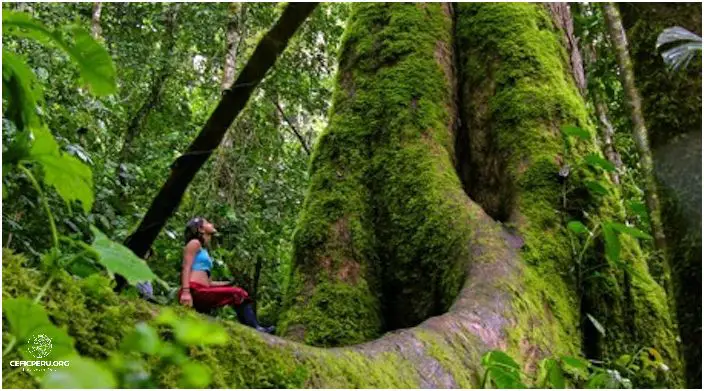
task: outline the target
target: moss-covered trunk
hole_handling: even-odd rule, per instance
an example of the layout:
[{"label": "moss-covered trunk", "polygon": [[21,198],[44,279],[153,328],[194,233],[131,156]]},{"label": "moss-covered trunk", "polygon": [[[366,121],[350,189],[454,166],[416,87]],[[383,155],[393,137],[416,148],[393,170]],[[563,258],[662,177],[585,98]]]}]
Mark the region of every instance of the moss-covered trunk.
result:
[{"label": "moss-covered trunk", "polygon": [[636,82],[643,99],[643,110],[654,153],[655,172],[659,182],[659,191],[663,204],[663,221],[671,258],[673,285],[680,331],[685,357],[688,387],[701,388],[702,361],[701,348],[702,280],[701,235],[701,150],[702,106],[701,83],[702,77],[701,56],[696,56],[687,68],[674,72],[669,71],[655,47],[657,37],[666,27],[681,26],[701,36],[702,3],[620,3],[620,8],[629,42]]},{"label": "moss-covered trunk", "polygon": [[[287,306],[280,328],[288,340],[264,335],[225,321],[233,337],[226,346],[195,349],[190,353],[215,372],[213,387],[470,387],[479,385],[481,355],[489,349],[505,349],[531,371],[539,359],[549,355],[592,353],[612,357],[643,345],[657,347],[675,373],[679,367],[663,292],[652,279],[636,242],[623,239],[623,257],[646,278],[628,283],[624,273],[599,264],[603,278],[587,285],[575,277],[576,262],[565,221],[582,218],[582,210],[599,218],[618,218],[617,199],[593,197],[580,183],[599,175],[575,164],[583,156],[598,149],[592,140],[576,145],[562,136],[560,126],[572,124],[591,130],[562,39],[545,6],[525,3],[461,4],[454,10],[447,4],[355,4],[347,29],[329,126],[319,140],[311,161],[311,185],[295,235],[295,262]],[[111,349],[130,326],[124,319],[146,319],[152,308],[143,303],[121,303],[108,289],[104,299],[88,301],[82,283],[66,284],[63,278],[57,291],[45,300],[59,324],[68,326],[71,335],[84,335],[93,322],[103,324],[100,315],[124,307],[123,321],[110,324],[93,339]],[[3,284],[3,295],[32,294],[37,288],[31,273],[17,273]],[[584,301],[591,314],[607,326],[606,337],[584,336],[592,330],[583,324]],[[565,164],[575,165],[566,181],[576,189],[566,202],[563,194],[566,184],[558,173]],[[104,352],[84,340],[78,348],[84,354],[101,357]],[[598,246],[587,253],[586,262],[604,262]],[[173,386],[174,373],[156,373],[163,386]],[[59,301],[77,303],[59,309]]]}]

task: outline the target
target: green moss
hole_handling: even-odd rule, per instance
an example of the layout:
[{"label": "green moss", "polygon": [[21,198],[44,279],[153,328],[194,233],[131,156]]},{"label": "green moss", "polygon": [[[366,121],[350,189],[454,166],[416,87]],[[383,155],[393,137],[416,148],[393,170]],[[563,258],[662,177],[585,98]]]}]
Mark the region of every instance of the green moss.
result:
[{"label": "green moss", "polygon": [[[468,123],[470,157],[477,156],[471,165],[473,173],[490,185],[467,189],[471,197],[492,206],[492,197],[501,196],[504,210],[493,209],[497,217],[506,219],[520,234],[524,241],[522,256],[528,266],[525,271],[525,289],[517,294],[513,304],[518,316],[518,325],[509,331],[513,351],[522,358],[531,355],[522,340],[540,341],[535,345],[554,347],[556,353],[573,354],[581,350],[592,358],[615,358],[636,347],[656,346],[666,352],[669,365],[677,371],[678,359],[673,353],[674,337],[664,295],[648,272],[646,260],[635,243],[624,237],[624,258],[644,274],[646,283],[636,283],[622,271],[606,264],[599,240],[586,254],[580,267],[593,269],[588,281],[577,281],[579,269],[565,225],[570,219],[583,220],[585,211],[592,221],[624,221],[618,194],[598,196],[586,189],[585,182],[593,180],[609,181],[605,175],[594,172],[581,162],[585,154],[598,151],[595,142],[564,139],[559,129],[563,125],[576,125],[594,133],[588,118],[585,105],[572,80],[567,54],[545,8],[539,5],[522,3],[467,4],[459,5],[457,35],[462,73],[463,122]],[[604,338],[585,320],[583,311],[589,313],[602,322],[608,330]],[[487,162],[485,149],[500,157],[495,163],[501,170],[484,166]],[[571,167],[568,179],[563,182],[557,174],[566,163]]]},{"label": "green moss", "polygon": [[[564,188],[558,173],[562,165],[575,160],[584,148],[566,148],[560,130],[562,125],[576,125],[590,130],[585,106],[575,86],[566,63],[566,53],[545,9],[539,5],[519,3],[488,4],[474,3],[459,5],[457,35],[462,72],[463,114],[468,125],[484,126],[465,130],[473,133],[469,143],[476,143],[483,133],[492,146],[470,146],[470,155],[473,148],[492,148],[500,159],[501,172],[490,173],[482,160],[472,162],[475,173],[500,184],[499,188],[488,186],[469,189],[470,195],[480,200],[494,197],[490,192],[502,195],[503,215],[519,232],[525,243],[522,249],[522,257],[529,266],[525,272],[527,290],[517,295],[514,303],[520,316],[518,327],[511,331],[515,348],[521,351],[520,340],[527,334],[545,346],[553,346],[558,351],[577,351],[581,341],[579,330],[579,300],[570,271],[574,266],[572,251],[561,213]],[[547,312],[557,323],[536,325],[536,320],[544,318]]]},{"label": "green moss", "polygon": [[470,334],[462,338],[455,338],[450,341],[432,332],[425,330],[416,330],[414,334],[425,346],[426,353],[438,361],[444,370],[451,375],[457,388],[478,388],[483,371],[480,365],[482,352],[478,351],[478,347],[482,345],[477,338]]},{"label": "green moss", "polygon": [[329,350],[327,351],[319,351],[316,356],[306,361],[306,366],[315,372],[306,386],[312,387],[339,388],[419,388],[417,369],[409,362],[396,353],[390,352],[381,353],[371,357],[355,351],[341,351]]},{"label": "green moss", "polygon": [[[451,155],[452,143],[451,123],[452,87],[441,62],[450,59],[452,20],[441,4],[357,4],[353,9],[342,47],[339,73],[329,125],[316,146],[311,165],[311,186],[295,236],[296,281],[289,295],[288,315],[283,323],[287,335],[300,338],[296,330],[305,329],[304,341],[318,345],[336,345],[359,342],[386,329],[413,325],[448,308],[463,283],[467,259],[466,244],[469,236],[461,186],[454,172]],[[345,303],[356,297],[368,307],[352,319],[338,319],[342,315],[347,316],[347,310],[323,313],[318,307],[331,301],[327,298],[315,298],[331,291],[311,288],[320,284],[347,285]]]},{"label": "green moss", "polygon": [[[418,375],[412,364],[393,352],[372,355],[354,351],[328,350],[314,348],[281,340],[270,340],[252,329],[231,321],[219,321],[231,337],[224,346],[191,347],[187,353],[194,360],[210,368],[212,373],[211,388],[292,388],[315,387],[366,388],[416,388]],[[65,328],[75,342],[75,347],[79,354],[100,360],[107,359],[109,352],[117,350],[122,339],[138,322],[151,320],[161,309],[139,299],[127,298],[113,294],[109,280],[99,274],[81,281],[60,271],[54,283],[42,303],[53,322],[59,327]],[[24,258],[3,249],[3,298],[16,297],[34,297],[47,276],[38,271],[24,266]],[[146,359],[145,369],[155,378],[157,386],[165,388],[179,388],[180,371],[176,367],[160,365],[157,358]],[[26,372],[15,372],[2,380],[5,388],[36,388],[39,384]],[[180,317],[201,316],[181,306],[170,307]],[[18,358],[13,351],[3,361],[3,370],[8,374],[10,361]],[[9,341],[9,331],[3,327],[3,344]],[[161,338],[169,338],[167,333]]]}]

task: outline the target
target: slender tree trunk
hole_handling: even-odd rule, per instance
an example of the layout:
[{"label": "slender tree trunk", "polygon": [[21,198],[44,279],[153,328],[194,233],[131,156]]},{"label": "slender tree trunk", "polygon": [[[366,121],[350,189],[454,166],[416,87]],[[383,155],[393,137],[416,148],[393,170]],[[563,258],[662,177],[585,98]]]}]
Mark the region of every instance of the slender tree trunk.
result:
[{"label": "slender tree trunk", "polygon": [[666,251],[666,240],[661,220],[661,212],[653,170],[653,164],[652,155],[649,144],[649,137],[642,111],[640,95],[635,83],[634,75],[628,50],[626,36],[621,21],[620,15],[613,3],[604,3],[603,8],[609,36],[611,42],[614,47],[620,75],[633,128],[633,135],[637,151],[639,155],[641,175],[645,184],[645,198],[649,212],[651,228],[655,243],[655,247],[664,259],[664,282],[667,293],[672,292],[670,285],[670,271]]},{"label": "slender tree trunk", "polygon": [[[231,3],[229,19],[226,30],[226,53],[223,65],[223,74],[221,84],[221,93],[230,88],[235,79],[237,59],[240,47],[246,36],[245,21],[247,3]],[[215,194],[219,195],[230,205],[234,204],[235,200],[235,192],[231,191],[232,186],[236,183],[235,177],[237,169],[230,166],[227,159],[238,135],[246,130],[246,126],[235,126],[228,129],[221,144],[216,153],[215,171],[213,177],[213,184],[215,188]]]},{"label": "slender tree trunk", "polygon": [[643,100],[643,110],[654,155],[655,174],[658,180],[664,227],[668,243],[668,249],[677,308],[678,321],[687,370],[687,387],[695,389],[702,388],[702,240],[701,210],[702,93],[702,57],[693,60],[687,68],[674,72],[668,70],[660,54],[655,48],[657,37],[666,27],[681,26],[701,36],[702,32],[702,3],[619,3],[623,24],[627,34],[636,82]]},{"label": "slender tree trunk", "polygon": [[292,134],[298,139],[307,155],[310,155],[311,151],[305,139],[301,134],[294,124],[293,124],[284,111],[277,99],[271,99],[276,108],[279,114],[284,120],[287,124]]},{"label": "slender tree trunk", "polygon": [[[619,171],[623,165],[620,154],[614,147],[613,142],[615,131],[609,118],[609,112],[602,92],[599,87],[590,85],[588,95],[593,103],[599,124],[602,151],[607,159],[616,167],[616,171],[611,172],[610,175],[613,182],[618,185],[620,181]],[[582,47],[582,51],[585,53],[584,62],[587,68],[594,67],[598,58],[598,54],[593,42],[589,42]]]},{"label": "slender tree trunk", "polygon": [[100,25],[100,21],[102,9],[102,2],[94,2],[93,4],[91,20],[91,33],[93,38],[97,39],[100,37],[102,30]]},{"label": "slender tree trunk", "polygon": [[601,97],[594,93],[592,96],[592,100],[594,104],[596,113],[599,120],[601,132],[602,150],[608,161],[609,161],[616,167],[616,171],[611,172],[610,177],[615,184],[620,184],[619,170],[622,168],[622,161],[620,155],[613,145],[614,129],[608,117],[608,110],[606,105]]},{"label": "slender tree trunk", "polygon": [[201,131],[182,156],[172,164],[169,177],[158,193],[136,231],[128,239],[126,244],[137,256],[143,256],[156,238],[168,219],[177,208],[186,189],[197,172],[221,142],[228,128],[247,103],[251,94],[285,48],[290,38],[313,10],[318,3],[293,3],[287,6],[279,20],[260,41],[252,56],[231,88],[225,91],[221,100]]}]

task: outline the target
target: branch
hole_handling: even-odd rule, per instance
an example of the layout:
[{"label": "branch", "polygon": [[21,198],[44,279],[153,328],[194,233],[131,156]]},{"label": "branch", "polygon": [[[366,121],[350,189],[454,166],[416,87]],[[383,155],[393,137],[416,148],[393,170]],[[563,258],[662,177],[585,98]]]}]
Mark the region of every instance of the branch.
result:
[{"label": "branch", "polygon": [[[143,257],[169,218],[177,208],[188,186],[196,174],[222,140],[228,128],[245,106],[254,90],[287,46],[289,40],[317,5],[317,3],[289,3],[278,21],[262,39],[232,87],[224,91],[223,96],[216,108],[196,138],[184,153],[190,156],[187,162],[177,159],[165,184],[163,185],[137,229],[125,243],[136,255]],[[200,154],[195,151],[205,151]]]},{"label": "branch", "polygon": [[272,98],[272,101],[276,107],[279,113],[284,119],[287,123],[291,129],[293,134],[298,138],[304,149],[307,154],[308,155],[312,154],[311,153],[310,149],[302,136],[297,129],[289,119],[286,115],[277,100]]}]

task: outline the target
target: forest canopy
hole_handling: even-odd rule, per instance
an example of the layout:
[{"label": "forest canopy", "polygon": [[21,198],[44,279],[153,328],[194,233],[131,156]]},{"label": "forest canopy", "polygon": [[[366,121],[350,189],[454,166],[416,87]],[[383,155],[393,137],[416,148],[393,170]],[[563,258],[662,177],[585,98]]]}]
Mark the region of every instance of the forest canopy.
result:
[{"label": "forest canopy", "polygon": [[[369,388],[608,388],[701,387],[701,4],[570,3],[36,3],[3,3],[3,161],[2,170],[3,386],[14,388]],[[260,325],[275,325],[275,336],[244,326],[241,304],[187,307],[184,289],[198,301],[194,258],[187,249],[194,236],[211,264],[204,281],[243,290]],[[48,360],[48,371],[25,365],[33,360]],[[190,237],[187,224],[198,222]]]}]

